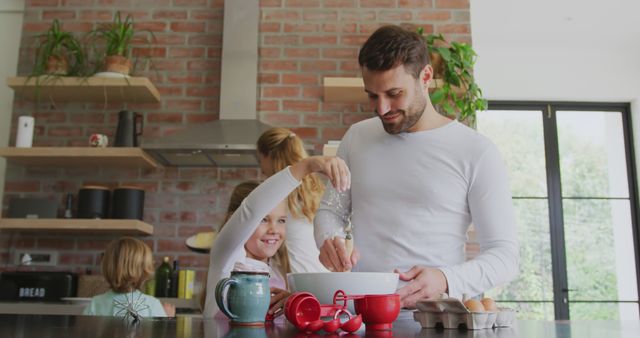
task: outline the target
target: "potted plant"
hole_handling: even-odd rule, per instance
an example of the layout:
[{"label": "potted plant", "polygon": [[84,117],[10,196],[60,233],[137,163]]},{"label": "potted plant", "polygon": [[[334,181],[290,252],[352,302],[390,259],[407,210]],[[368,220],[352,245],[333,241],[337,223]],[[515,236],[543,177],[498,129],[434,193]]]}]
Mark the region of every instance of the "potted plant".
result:
[{"label": "potted plant", "polygon": [[[109,72],[114,72],[126,75],[132,73],[132,64],[130,59],[131,53],[131,43],[135,34],[133,18],[128,14],[124,20],[122,20],[120,12],[117,12],[112,22],[100,25],[96,30],[92,31],[90,35],[104,41],[105,49],[99,62],[102,66],[102,71]],[[148,38],[142,38],[143,41],[150,42]],[[153,37],[152,32],[148,31],[147,32]]]},{"label": "potted plant", "polygon": [[63,31],[59,20],[55,19],[49,29],[45,33],[38,36],[37,39],[36,58],[34,70],[32,75],[36,76],[46,74],[63,76],[70,75],[76,75],[80,73],[85,62],[84,53],[78,40],[72,33]]},{"label": "potted plant", "polygon": [[441,34],[424,36],[423,29],[419,28],[417,32],[423,36],[431,57],[434,70],[434,78],[442,78],[442,85],[437,84],[436,88],[430,95],[431,100],[441,113],[448,116],[473,125],[475,121],[476,111],[487,109],[487,101],[483,99],[481,90],[475,81],[473,74],[473,68],[477,55],[470,45],[465,43],[455,42],[448,43]]}]

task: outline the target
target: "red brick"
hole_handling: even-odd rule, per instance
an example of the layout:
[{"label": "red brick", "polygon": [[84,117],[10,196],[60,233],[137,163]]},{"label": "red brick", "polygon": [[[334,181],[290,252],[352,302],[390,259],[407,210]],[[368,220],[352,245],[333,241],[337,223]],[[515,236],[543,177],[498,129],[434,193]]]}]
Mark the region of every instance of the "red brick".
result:
[{"label": "red brick", "polygon": [[215,209],[217,204],[217,200],[215,195],[190,195],[188,194],[183,196],[181,200],[182,205],[187,205],[191,208],[196,210],[201,209]]},{"label": "red brick", "polygon": [[190,7],[203,6],[207,4],[207,0],[175,0],[173,1],[175,6],[185,6]]},{"label": "red brick", "polygon": [[178,217],[177,212],[173,211],[164,211],[160,212],[160,217],[159,221],[162,223],[173,223],[177,221]]},{"label": "red brick", "polygon": [[343,10],[340,12],[341,20],[347,22],[362,22],[371,21],[376,18],[376,13],[373,11],[368,11],[360,9],[358,10]]},{"label": "red brick", "polygon": [[[196,20],[207,21],[208,24],[215,24],[215,26],[222,25],[223,21],[222,22],[223,16],[223,10],[199,10],[197,11],[192,11],[190,17],[191,19]],[[223,29],[220,26],[219,29]],[[216,20],[216,22],[213,21]]]},{"label": "red brick", "polygon": [[87,33],[92,30],[95,26],[91,23],[83,22],[72,22],[68,23],[65,23],[63,27],[65,31],[77,33]]},{"label": "red brick", "polygon": [[300,137],[304,139],[313,139],[317,138],[318,134],[318,130],[317,128],[305,127],[295,127],[297,128],[292,128],[290,129]]},{"label": "red brick", "polygon": [[284,84],[303,85],[301,84],[312,85],[319,85],[319,77],[314,74],[282,74],[282,83]]},{"label": "red brick", "polygon": [[399,0],[398,3],[398,7],[401,8],[429,8],[433,6],[432,1],[434,0]]},{"label": "red brick", "polygon": [[216,46],[221,46],[222,44],[222,35],[220,34],[204,34],[206,35],[189,36],[188,40],[188,44],[191,45],[195,45]]},{"label": "red brick", "polygon": [[48,130],[48,136],[57,137],[77,137],[83,135],[81,127],[49,127]]},{"label": "red brick", "polygon": [[289,48],[285,49],[285,55],[286,57],[291,59],[306,58],[318,58],[320,53],[318,49],[314,48]]},{"label": "red brick", "polygon": [[274,97],[278,98],[285,97],[295,97],[299,96],[300,92],[299,88],[295,87],[262,87],[262,97]]},{"label": "red brick", "polygon": [[372,114],[368,113],[346,113],[348,114],[343,114],[342,123],[344,125],[349,126],[360,121],[367,119],[372,117]]},{"label": "red brick", "polygon": [[256,168],[219,168],[220,180],[256,180],[259,176],[259,170]]},{"label": "red brick", "polygon": [[189,97],[206,97],[219,96],[220,89],[217,87],[210,86],[208,87],[191,87],[186,89],[186,96]]},{"label": "red brick", "polygon": [[202,106],[202,101],[197,99],[166,99],[165,102],[165,109],[184,111],[182,110],[200,110]]},{"label": "red brick", "polygon": [[318,0],[286,0],[285,3],[285,7],[288,8],[292,8],[299,7],[308,8],[319,7],[320,5],[320,1]]},{"label": "red brick", "polygon": [[309,125],[331,125],[335,126],[340,124],[340,113],[318,113],[314,114],[308,113],[304,115],[304,124]]},{"label": "red brick", "polygon": [[[300,100],[283,100],[283,111],[308,112],[318,112],[319,108],[319,102],[316,100],[312,101],[306,100],[308,101]],[[305,119],[305,123],[309,124],[309,122]]]},{"label": "red brick", "polygon": [[193,254],[191,255],[182,255],[178,256],[179,261],[182,266],[187,266],[191,268],[208,268],[209,264],[209,256],[200,254],[198,255]]},{"label": "red brick", "polygon": [[70,121],[75,124],[76,123],[85,123],[100,124],[105,122],[105,114],[103,113],[88,113],[82,112],[84,113],[74,113],[70,115]]},{"label": "red brick", "polygon": [[262,22],[264,23],[260,23],[259,30],[260,33],[275,33],[280,32],[280,30],[281,24],[277,22]]},{"label": "red brick", "polygon": [[[42,185],[44,191],[60,193],[65,193],[74,192],[78,190],[79,186],[78,182],[70,181],[53,181],[43,180]],[[88,142],[85,141],[83,146],[86,146]]]},{"label": "red brick", "polygon": [[452,12],[448,11],[428,10],[430,11],[422,11],[417,13],[416,15],[416,19],[420,21],[446,21],[451,19],[451,13]]},{"label": "red brick", "polygon": [[382,21],[410,21],[412,18],[412,12],[410,11],[380,11],[379,16],[378,14],[378,19]]},{"label": "red brick", "polygon": [[181,71],[186,70],[186,66],[187,62],[183,60],[154,60],[153,63],[155,69],[159,71]]},{"label": "red brick", "polygon": [[321,87],[304,87],[303,89],[303,93],[302,97],[308,99],[321,99],[323,94],[323,88]]},{"label": "red brick", "polygon": [[177,123],[181,123],[183,118],[183,114],[179,113],[148,113],[147,116],[147,121],[152,123],[156,122]]},{"label": "red brick", "polygon": [[337,70],[337,62],[333,61],[325,60],[318,60],[316,61],[305,61],[301,62],[301,70],[304,72],[330,71],[334,71]]},{"label": "red brick", "polygon": [[322,25],[322,31],[324,32],[333,33],[337,33],[339,32],[344,33],[348,33],[352,34],[356,32],[357,30],[357,24],[355,23],[326,23]]},{"label": "red brick", "polygon": [[161,96],[165,97],[170,96],[181,96],[185,93],[182,86],[156,86]]},{"label": "red brick", "polygon": [[181,212],[180,213],[180,219],[181,223],[195,223],[197,220],[197,215],[195,212],[191,211],[183,211]]},{"label": "red brick", "polygon": [[185,239],[158,239],[157,242],[157,253],[174,252],[187,252],[190,250],[186,246]]},{"label": "red brick", "polygon": [[76,17],[76,12],[74,11],[61,11],[55,10],[57,11],[43,11],[42,15],[42,19],[44,20],[53,19],[58,19],[62,20],[75,19]]},{"label": "red brick", "polygon": [[338,12],[334,10],[311,10],[303,12],[303,21],[336,21],[338,18]]},{"label": "red brick", "polygon": [[49,29],[50,28],[50,24],[49,23],[39,22],[25,22],[23,25],[23,32],[32,33],[42,33]]},{"label": "red brick", "polygon": [[261,120],[268,124],[281,126],[282,125],[300,125],[300,115],[296,113],[292,114],[290,113],[270,112],[266,112],[261,114]]},{"label": "red brick", "polygon": [[263,39],[264,42],[263,45],[299,45],[300,37],[297,35],[265,35]]},{"label": "red brick", "polygon": [[279,110],[279,101],[275,100],[264,100],[260,99],[259,101],[258,99],[258,110],[261,111],[275,111]]},{"label": "red brick", "polygon": [[186,122],[189,123],[202,123],[209,122],[217,120],[217,116],[207,113],[205,114],[190,114],[186,115]]},{"label": "red brick", "polygon": [[[130,16],[133,20],[134,18],[134,23],[141,20],[145,20],[149,19],[149,11],[144,11],[128,10],[124,9],[126,10],[120,10],[121,16],[122,19],[127,18],[125,17]],[[148,1],[153,1],[155,5],[161,5],[161,1],[166,1],[168,0],[145,0]],[[143,4],[142,0],[137,0],[136,3],[139,4]],[[108,20],[111,21],[113,20]]]},{"label": "red brick", "polygon": [[112,11],[104,10],[81,10],[79,16],[79,20],[84,21],[101,21],[105,22],[107,21],[111,21],[113,17],[113,13]]},{"label": "red brick", "polygon": [[219,70],[220,68],[220,61],[212,60],[195,60],[191,61],[187,61],[187,69],[191,71],[208,71]]},{"label": "red brick", "polygon": [[132,55],[135,57],[150,57],[163,58],[166,56],[167,50],[165,47],[154,47],[150,48],[134,47],[132,50]]},{"label": "red brick", "polygon": [[322,58],[331,58],[352,59],[356,59],[358,55],[359,49],[357,48],[325,48],[322,52]]},{"label": "red brick", "polygon": [[297,70],[297,62],[293,61],[289,61],[261,60],[259,63],[259,69],[262,71],[293,71]]},{"label": "red brick", "polygon": [[357,46],[362,46],[364,43],[368,38],[368,36],[362,35],[343,35],[340,40],[341,45],[345,45],[350,46],[348,45]]},{"label": "red brick", "polygon": [[282,1],[284,0],[260,0],[260,7],[281,7],[282,5]]},{"label": "red brick", "polygon": [[306,45],[336,45],[337,43],[337,37],[335,36],[317,35],[319,36],[304,36],[302,39],[303,44]]},{"label": "red brick", "polygon": [[107,245],[112,241],[108,239],[99,240],[97,239],[85,239],[83,240],[79,240],[77,244],[78,250],[86,250],[103,251],[105,250]]},{"label": "red brick", "polygon": [[177,10],[158,10],[153,12],[152,18],[157,20],[158,19],[164,20],[168,19],[172,19],[176,20],[185,19],[187,18],[187,11]]},{"label": "red brick", "polygon": [[93,255],[89,255],[85,253],[64,253],[59,256],[59,265],[92,265],[94,256]]},{"label": "red brick", "polygon": [[300,15],[298,11],[294,10],[263,10],[262,17],[261,21],[265,22],[268,21],[275,21],[279,22],[288,21],[296,21],[300,20]]},{"label": "red brick", "polygon": [[319,31],[319,25],[317,24],[310,24],[306,23],[302,24],[294,23],[286,23],[285,22],[283,31],[286,33],[315,33]]},{"label": "red brick", "polygon": [[396,0],[360,0],[360,6],[364,8],[369,7],[393,8],[396,7]]},{"label": "red brick", "polygon": [[356,5],[357,1],[355,0],[325,0],[323,4],[323,7],[328,8],[334,7],[343,8],[356,8],[357,4]]},{"label": "red brick", "polygon": [[168,75],[167,78],[167,82],[171,83],[172,84],[202,84],[203,82],[202,76],[198,74],[190,74],[186,75]]},{"label": "red brick", "polygon": [[205,48],[199,47],[193,48],[183,48],[175,47],[170,49],[169,53],[169,57],[184,58],[202,58],[205,54]]},{"label": "red brick", "polygon": [[188,238],[188,237],[196,234],[202,232],[206,232],[213,231],[215,227],[209,226],[197,226],[183,225],[178,228],[178,236],[181,237]]},{"label": "red brick", "polygon": [[154,44],[159,46],[164,45],[184,45],[187,38],[183,35],[175,34],[154,34],[155,36],[155,42]]},{"label": "red brick", "polygon": [[444,33],[453,34],[468,34],[470,33],[470,29],[469,25],[465,24],[439,24],[435,26],[435,32],[437,33],[441,33],[446,34]]},{"label": "red brick", "polygon": [[154,32],[161,32],[165,31],[167,27],[167,23],[166,22],[156,21],[148,21],[146,22],[138,22],[134,23],[134,28],[138,31],[148,30]]},{"label": "red brick", "polygon": [[170,195],[156,194],[147,194],[145,197],[145,208],[156,208],[167,209],[179,206],[178,205],[178,200],[177,196]]},{"label": "red brick", "polygon": [[62,112],[34,112],[32,115],[35,119],[37,123],[61,123],[66,121],[66,114]]},{"label": "red brick", "polygon": [[[36,239],[34,238],[29,238],[19,237],[13,241],[12,246],[14,248],[26,249],[30,249],[35,248],[36,244]],[[7,246],[4,247],[8,247],[8,244]]]},{"label": "red brick", "polygon": [[191,179],[196,180],[194,179],[201,180],[205,179],[208,180],[218,180],[218,172],[217,168],[179,168],[179,179]]},{"label": "red brick", "polygon": [[205,24],[202,22],[172,22],[170,26],[170,29],[175,32],[189,32],[193,33],[204,32],[205,30]]},{"label": "red brick", "polygon": [[261,84],[279,84],[280,82],[279,78],[279,74],[275,73],[260,73],[258,76],[258,83]]},{"label": "red brick", "polygon": [[469,9],[469,0],[435,0],[435,6],[436,8],[457,9]]},{"label": "red brick", "polygon": [[191,181],[173,181],[169,182],[162,182],[162,193],[195,193],[199,192],[198,185]]},{"label": "red brick", "polygon": [[[203,99],[205,107],[204,108],[205,111],[216,112],[220,111],[219,110],[219,99],[215,98],[213,99]],[[218,116],[218,114],[216,113],[211,113],[215,116]]]},{"label": "red brick", "polygon": [[25,3],[25,8],[36,7],[55,7],[59,4],[59,0],[26,0]]},{"label": "red brick", "polygon": [[332,140],[341,140],[346,132],[348,128],[349,127],[335,127],[331,128],[329,127],[326,127],[322,128],[322,139],[323,141]]},{"label": "red brick", "polygon": [[60,238],[39,238],[37,241],[37,245],[38,249],[48,249],[69,250],[75,248],[75,240],[64,239]]}]

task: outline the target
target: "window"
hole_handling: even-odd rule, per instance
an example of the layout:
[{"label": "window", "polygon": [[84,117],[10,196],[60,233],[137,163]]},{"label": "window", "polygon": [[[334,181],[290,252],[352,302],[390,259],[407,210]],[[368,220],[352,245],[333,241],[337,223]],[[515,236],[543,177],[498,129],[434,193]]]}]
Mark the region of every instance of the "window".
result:
[{"label": "window", "polygon": [[521,273],[518,279],[508,285],[489,291],[489,295],[519,309],[521,318],[536,319],[640,319],[638,296],[638,237],[635,180],[629,124],[629,107],[625,104],[513,102],[491,102],[487,111],[477,113],[477,130],[492,140],[502,152],[508,168],[521,248]]}]

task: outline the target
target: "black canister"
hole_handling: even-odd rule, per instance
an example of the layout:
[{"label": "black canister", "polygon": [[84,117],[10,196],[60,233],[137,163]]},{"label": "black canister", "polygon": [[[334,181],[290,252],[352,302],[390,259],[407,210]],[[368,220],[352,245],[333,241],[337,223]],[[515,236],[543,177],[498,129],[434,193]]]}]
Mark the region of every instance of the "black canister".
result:
[{"label": "black canister", "polygon": [[112,219],[134,219],[143,220],[143,215],[145,191],[142,188],[133,186],[122,186],[114,190],[113,197]]},{"label": "black canister", "polygon": [[78,203],[77,218],[102,219],[108,218],[109,212],[109,202],[110,192],[108,188],[104,186],[84,186],[79,190],[78,199]]}]

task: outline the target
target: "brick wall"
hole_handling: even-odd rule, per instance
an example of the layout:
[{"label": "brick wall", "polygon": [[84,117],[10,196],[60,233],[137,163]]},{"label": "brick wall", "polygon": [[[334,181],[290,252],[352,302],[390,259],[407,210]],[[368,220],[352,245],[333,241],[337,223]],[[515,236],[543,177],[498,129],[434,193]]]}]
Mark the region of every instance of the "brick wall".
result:
[{"label": "brick wall", "polygon": [[[218,119],[223,0],[27,0],[18,74],[27,75],[32,69],[34,36],[46,30],[54,18],[60,19],[65,29],[80,33],[90,30],[97,22],[110,21],[116,9],[134,16],[137,27],[152,30],[159,41],[155,46],[136,50],[141,55],[152,55],[157,72],[144,69],[137,74],[150,77],[161,93],[163,99],[157,104],[92,104],[86,103],[52,104],[15,101],[12,128],[20,114],[32,114],[36,119],[35,146],[85,146],[90,134],[98,132],[113,136],[118,112],[125,108],[145,113],[144,139],[169,134],[195,123]],[[371,116],[370,108],[364,106],[323,102],[321,82],[324,76],[358,76],[357,51],[368,35],[380,25],[390,23],[423,26],[426,32],[444,33],[449,39],[470,42],[469,0],[261,0],[258,118],[269,124],[292,128],[317,149],[328,139],[339,139],[352,123]],[[242,180],[259,178],[259,169],[221,168],[166,168],[158,171],[73,168],[67,169],[8,165],[3,206],[5,212],[9,198],[20,196],[50,196],[60,200],[61,210],[67,192],[76,193],[82,185],[92,183],[114,186],[124,183],[142,184],[146,187],[145,220],[155,226],[155,235],[144,238],[156,253],[156,260],[165,255],[178,258],[182,265],[197,269],[200,281],[207,266],[208,256],[188,252],[183,243],[188,236],[219,225],[231,189]],[[109,241],[117,236],[68,235],[25,233],[0,233],[0,269],[13,268],[10,259],[14,249],[58,249],[61,269],[83,272],[87,269],[98,270],[99,255]],[[13,129],[10,143],[15,142]]]}]

